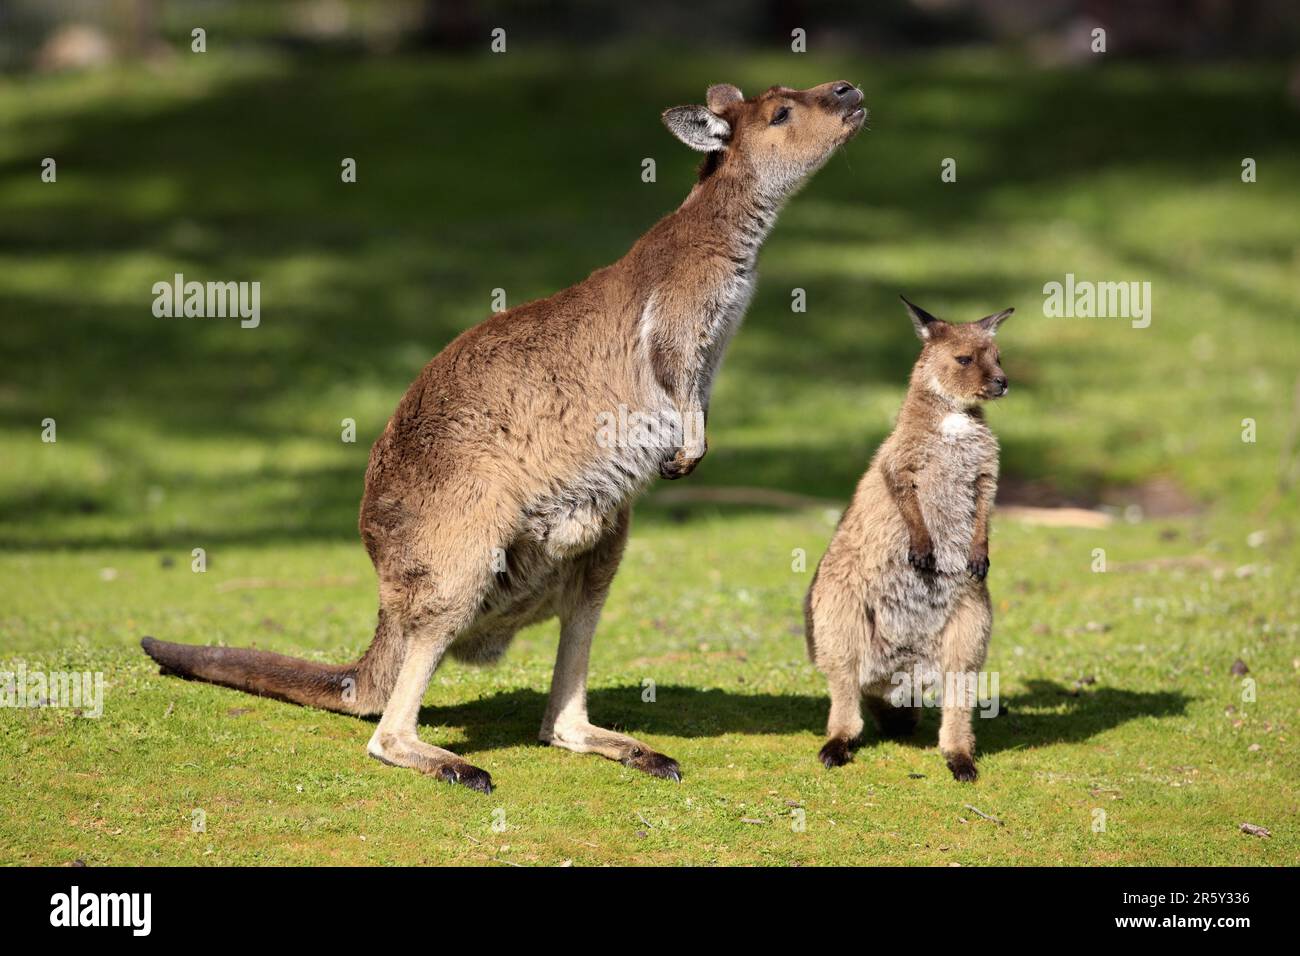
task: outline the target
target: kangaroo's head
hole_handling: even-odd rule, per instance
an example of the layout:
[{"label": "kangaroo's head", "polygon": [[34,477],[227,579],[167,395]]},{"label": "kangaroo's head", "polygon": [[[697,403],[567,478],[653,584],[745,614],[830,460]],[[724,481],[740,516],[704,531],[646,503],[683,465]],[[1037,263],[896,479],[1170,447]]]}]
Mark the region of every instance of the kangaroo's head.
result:
[{"label": "kangaroo's head", "polygon": [[914,385],[928,389],[953,402],[966,405],[999,398],[1009,391],[1009,382],[1000,364],[1000,353],[994,338],[998,328],[1015,310],[1009,308],[971,323],[953,324],[939,319],[900,296],[924,345],[913,374]]},{"label": "kangaroo's head", "polygon": [[703,178],[719,173],[738,177],[764,196],[780,197],[791,191],[825,162],[835,149],[859,131],[866,120],[862,91],[846,81],[836,81],[801,91],[777,86],[746,100],[740,89],[727,83],[709,87],[704,105],[674,107],[664,112],[663,119],[669,130],[687,146],[708,154],[700,172]]}]

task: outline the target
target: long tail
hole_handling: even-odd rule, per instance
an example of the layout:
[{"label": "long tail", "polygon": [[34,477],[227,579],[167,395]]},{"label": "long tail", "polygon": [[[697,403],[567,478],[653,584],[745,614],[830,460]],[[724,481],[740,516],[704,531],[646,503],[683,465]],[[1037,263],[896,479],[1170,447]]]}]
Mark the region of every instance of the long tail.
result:
[{"label": "long tail", "polygon": [[374,642],[360,661],[345,665],[327,665],[254,649],[189,645],[160,641],[148,636],[141,639],[142,650],[160,665],[162,673],[198,680],[292,703],[353,715],[368,715],[381,713],[394,684],[400,659],[398,637],[385,627],[382,614]]}]

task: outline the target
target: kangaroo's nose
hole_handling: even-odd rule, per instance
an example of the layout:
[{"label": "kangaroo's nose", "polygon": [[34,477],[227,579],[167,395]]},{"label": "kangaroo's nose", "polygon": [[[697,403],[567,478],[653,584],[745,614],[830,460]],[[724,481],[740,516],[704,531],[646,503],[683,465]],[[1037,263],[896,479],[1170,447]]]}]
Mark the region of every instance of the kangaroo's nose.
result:
[{"label": "kangaroo's nose", "polygon": [[1005,391],[1008,386],[1008,379],[1004,376],[999,376],[994,378],[994,382],[1001,390]]},{"label": "kangaroo's nose", "polygon": [[840,81],[833,84],[831,89],[832,101],[835,107],[848,110],[856,108],[864,99],[863,93],[852,84],[844,81]]}]

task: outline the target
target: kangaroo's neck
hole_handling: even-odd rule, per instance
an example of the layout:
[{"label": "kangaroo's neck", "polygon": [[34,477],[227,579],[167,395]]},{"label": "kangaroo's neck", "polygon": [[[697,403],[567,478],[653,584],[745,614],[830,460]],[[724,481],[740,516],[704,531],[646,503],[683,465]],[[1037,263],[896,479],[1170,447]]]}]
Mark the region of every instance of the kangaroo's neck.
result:
[{"label": "kangaroo's neck", "polygon": [[973,423],[983,422],[983,411],[979,405],[962,402],[944,394],[918,373],[913,378],[898,417],[898,428],[922,431],[941,431],[944,427],[944,420],[953,415],[969,417]]},{"label": "kangaroo's neck", "polygon": [[754,189],[751,177],[741,176],[725,166],[699,181],[680,207],[651,229],[630,255],[627,265],[637,287],[637,332],[631,340],[639,343],[656,383],[680,407],[707,408],[712,382],[729,341],[745,314],[753,289],[756,257],[779,212],[780,202]]},{"label": "kangaroo's neck", "polygon": [[751,267],[759,250],[773,227],[785,197],[768,195],[754,184],[752,178],[735,175],[724,168],[699,181],[672,217],[678,221],[691,241],[683,252],[690,257],[713,253],[733,260],[744,259]]}]

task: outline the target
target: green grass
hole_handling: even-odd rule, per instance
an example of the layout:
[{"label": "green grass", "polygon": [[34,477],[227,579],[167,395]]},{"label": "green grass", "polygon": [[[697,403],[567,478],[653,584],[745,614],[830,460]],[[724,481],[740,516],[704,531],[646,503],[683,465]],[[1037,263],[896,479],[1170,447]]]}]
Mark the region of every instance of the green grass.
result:
[{"label": "green grass", "polygon": [[[0,710],[0,863],[167,863],[1232,864],[1299,862],[1300,581],[1296,494],[1281,484],[1296,416],[1300,138],[1281,66],[1133,66],[1044,73],[988,54],[868,61],[763,54],[741,59],[589,56],[321,62],[210,55],[151,72],[7,81],[0,98],[0,668],[104,671],[105,715],[91,720],[61,709]],[[643,503],[592,659],[592,718],[634,732],[683,763],[681,787],[535,743],[555,642],[554,623],[526,631],[496,669],[444,664],[429,690],[421,733],[491,772],[500,789],[487,798],[366,759],[369,723],[160,677],[136,647],[139,637],[251,645],[337,662],[359,654],[373,629],[374,581],[354,526],[368,447],[417,369],[458,331],[483,317],[498,286],[516,303],[560,289],[613,259],[686,192],[694,161],[657,124],[662,107],[699,98],[707,82],[807,85],[843,75],[866,88],[873,125],[791,203],[763,255],[759,291],[715,391],[708,458],[685,486],[760,486],[842,503],[889,426],[917,348],[896,293],[957,320],[1016,305],[1000,339],[1013,394],[989,413],[1003,441],[1005,484],[1087,503],[1150,503],[1153,484],[1180,490],[1179,515],[1133,514],[1103,530],[1051,529],[995,520],[991,582],[997,617],[989,669],[999,672],[1004,716],[977,722],[981,778],[973,787],[951,782],[936,749],[933,711],[913,744],[868,740],[851,766],[829,774],[815,760],[827,708],[824,685],[804,655],[800,604],[836,511]],[[152,317],[150,285],[180,270],[190,278],[261,280],[263,325]],[[1153,324],[1043,317],[1041,286],[1064,276],[1153,283]],[[1257,699],[1228,670],[1238,656],[1249,664]],[[339,183],[341,157],[358,158],[360,182]],[[59,160],[57,185],[38,182],[43,156]],[[1242,157],[1258,160],[1259,183],[1240,183]],[[957,158],[958,183],[940,183],[939,162]],[[642,157],[658,159],[657,183],[640,182]],[[807,290],[808,312],[790,312],[791,288]],[[358,442],[339,441],[341,419],[356,419]],[[1270,827],[1270,840],[1241,834],[1242,821]],[[207,573],[190,572],[190,551],[207,551]],[[40,442],[45,417],[57,420],[57,444]],[[1258,441],[1241,442],[1242,418],[1256,419]],[[1107,573],[1092,573],[1094,548],[1106,550]]]}]

